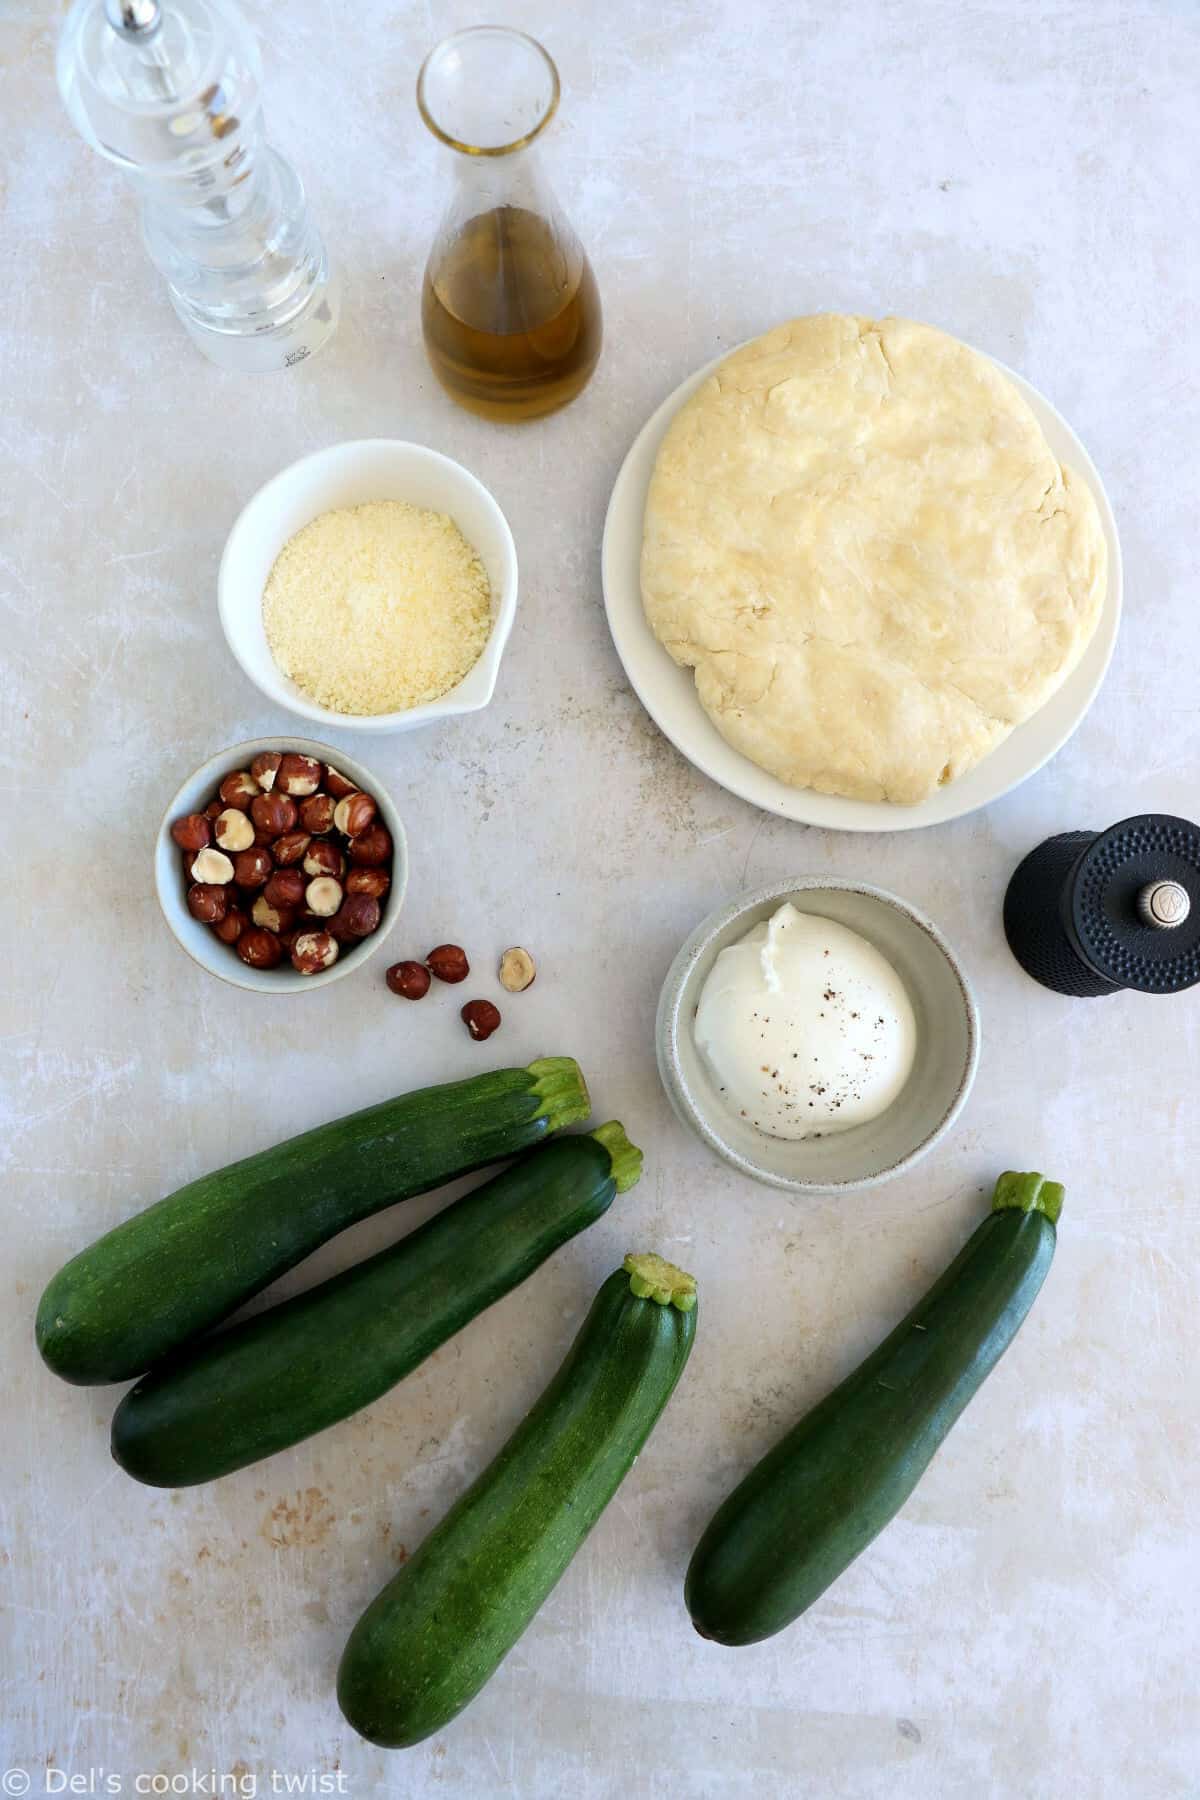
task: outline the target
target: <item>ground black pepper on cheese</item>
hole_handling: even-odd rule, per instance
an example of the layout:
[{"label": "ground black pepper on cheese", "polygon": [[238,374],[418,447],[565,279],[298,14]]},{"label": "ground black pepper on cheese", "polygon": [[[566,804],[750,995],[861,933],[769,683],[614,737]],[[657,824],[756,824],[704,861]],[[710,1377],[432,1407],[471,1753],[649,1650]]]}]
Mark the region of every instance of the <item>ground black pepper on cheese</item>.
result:
[{"label": "ground black pepper on cheese", "polygon": [[450,516],[390,499],[321,513],[287,542],[271,570],[263,595],[263,621],[269,648],[277,664],[313,701],[342,713],[368,715],[406,709],[441,697],[461,681],[482,653],[491,625],[490,586],[480,558]]}]

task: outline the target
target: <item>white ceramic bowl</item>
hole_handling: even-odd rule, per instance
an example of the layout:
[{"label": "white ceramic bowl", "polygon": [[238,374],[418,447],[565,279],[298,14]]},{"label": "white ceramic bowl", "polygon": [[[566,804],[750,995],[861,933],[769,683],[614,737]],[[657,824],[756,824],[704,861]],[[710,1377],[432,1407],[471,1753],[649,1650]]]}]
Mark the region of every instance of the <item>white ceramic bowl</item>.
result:
[{"label": "white ceramic bowl", "polygon": [[[351,441],[318,451],[285,468],[257,491],[238,517],[225,546],[218,577],[218,612],[229,648],[249,679],[275,704],[327,727],[366,732],[391,732],[410,729],[433,720],[483,709],[493,697],[500,661],[515,618],[518,578],[515,546],[506,518],[490,492],[460,464],[423,446],[395,439]],[[276,664],[267,643],[262,616],[262,595],[273,564],[287,541],[322,512],[372,501],[400,500],[450,515],[481,558],[492,588],[492,631],[478,661],[459,684],[440,699],[400,711],[368,716],[338,713],[311,700]]]},{"label": "white ceramic bowl", "polygon": [[[975,1076],[979,1045],[978,1013],[971,989],[958,961],[934,925],[917,910],[881,888],[828,878],[798,878],[751,893],[708,917],[687,939],[670,967],[660,998],[656,1029],[659,1072],[678,1117],[733,1167],[761,1182],[802,1194],[857,1191],[904,1171],[929,1152],[950,1129],[965,1102]],[[875,1121],[835,1134],[793,1142],[769,1138],[727,1110],[695,1046],[692,1029],[702,986],[719,952],[789,900],[801,911],[834,919],[873,943],[900,974],[914,1006],[919,1037],[915,1070],[897,1100]]]},{"label": "white ceramic bowl", "polygon": [[[184,782],[165,811],[155,845],[155,876],[157,895],[167,923],[182,948],[204,969],[237,987],[273,994],[309,991],[338,980],[363,965],[381,945],[400,914],[409,871],[404,826],[390,797],[368,769],[335,748],[310,740],[277,735],[237,745],[209,759]],[[170,835],[170,823],[184,814],[201,810],[213,798],[224,775],[247,766],[258,753],[273,750],[303,753],[333,765],[377,800],[379,816],[393,838],[392,881],[381,910],[379,929],[351,950],[344,949],[332,968],[310,976],[302,976],[285,963],[273,969],[254,969],[241,962],[233,948],[216,939],[209,927],[194,919],[187,909],[183,854]]]}]

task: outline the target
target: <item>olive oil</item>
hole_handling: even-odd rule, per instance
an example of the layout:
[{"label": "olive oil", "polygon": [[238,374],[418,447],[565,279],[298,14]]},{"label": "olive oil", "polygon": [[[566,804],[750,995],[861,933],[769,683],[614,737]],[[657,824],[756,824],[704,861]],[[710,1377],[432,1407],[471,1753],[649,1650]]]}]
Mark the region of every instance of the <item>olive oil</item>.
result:
[{"label": "olive oil", "polygon": [[602,314],[596,282],[585,253],[569,234],[564,238],[545,217],[520,206],[503,205],[470,217],[445,246],[437,245],[425,275],[422,303],[423,334],[431,363],[444,388],[464,407],[487,418],[516,421],[542,416],[567,404],[583,389],[595,368],[602,342]]}]

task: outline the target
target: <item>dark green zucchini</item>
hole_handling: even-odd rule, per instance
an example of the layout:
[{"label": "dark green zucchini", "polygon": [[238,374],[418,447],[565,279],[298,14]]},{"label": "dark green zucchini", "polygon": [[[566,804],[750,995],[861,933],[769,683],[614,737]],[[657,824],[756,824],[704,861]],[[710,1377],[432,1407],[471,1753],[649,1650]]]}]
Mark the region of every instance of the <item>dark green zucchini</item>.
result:
[{"label": "dark green zucchini", "polygon": [[193,1346],[150,1371],[122,1400],[112,1422],[112,1454],[128,1474],[153,1486],[181,1486],[211,1480],[290,1446],[359,1410],[387,1391],[476,1315],[520,1283],[561,1244],[602,1216],[614,1197],[637,1182],[642,1158],[614,1121],[589,1135],[561,1137],[524,1158],[442,1211],[399,1243],[312,1289]]},{"label": "dark green zucchini", "polygon": [[338,1672],[338,1704],[355,1731],[389,1748],[412,1745],[448,1724],[486,1683],[545,1601],[628,1471],[669,1398],[687,1361],[695,1331],[695,1283],[655,1256],[636,1256],[604,1282],[566,1359],[535,1406],[495,1458],[364,1613],[347,1643]]},{"label": "dark green zucchini", "polygon": [[1063,1188],[1039,1175],[1006,1173],[997,1184],[991,1212],[935,1285],[875,1352],[791,1430],[723,1502],[700,1539],[687,1572],[684,1600],[700,1634],[726,1645],[743,1645],[770,1637],[800,1616],[867,1546],[907,1500],[948,1431],[1010,1343],[1040,1289],[1053,1257]]},{"label": "dark green zucchini", "polygon": [[48,1284],[37,1312],[36,1337],[42,1356],[54,1372],[73,1383],[91,1384],[129,1380],[229,1314],[332,1236],[370,1214],[492,1162],[517,1155],[566,1125],[587,1119],[590,1101],[576,1061],[563,1056],[413,1092],[327,1124],[192,1182],[109,1232],[66,1264]]}]

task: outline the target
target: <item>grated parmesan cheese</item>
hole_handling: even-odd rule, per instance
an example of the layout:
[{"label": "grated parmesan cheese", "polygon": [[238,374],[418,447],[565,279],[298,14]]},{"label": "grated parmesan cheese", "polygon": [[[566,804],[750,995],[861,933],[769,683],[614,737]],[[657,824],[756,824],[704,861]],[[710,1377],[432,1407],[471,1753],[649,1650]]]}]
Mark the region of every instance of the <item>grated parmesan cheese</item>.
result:
[{"label": "grated parmesan cheese", "polygon": [[293,536],[278,555],[263,592],[263,618],[268,645],[277,664],[311,699],[335,711],[367,715],[406,709],[443,696],[465,676],[483,651],[491,625],[490,583],[479,557],[450,516],[399,501],[376,501],[322,513]]}]

